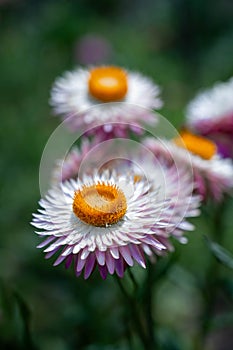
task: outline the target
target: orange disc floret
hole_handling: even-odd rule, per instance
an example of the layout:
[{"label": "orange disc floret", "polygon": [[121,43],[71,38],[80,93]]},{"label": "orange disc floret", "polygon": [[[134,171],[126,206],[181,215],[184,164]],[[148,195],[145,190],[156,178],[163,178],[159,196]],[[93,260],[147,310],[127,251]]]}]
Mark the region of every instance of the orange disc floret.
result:
[{"label": "orange disc floret", "polygon": [[122,190],[113,185],[109,184],[102,183],[98,183],[90,186],[83,186],[82,189],[76,191],[74,195],[73,206],[73,211],[78,218],[84,222],[91,225],[101,227],[105,227],[116,223],[125,215],[127,208],[127,203],[126,198]]},{"label": "orange disc floret", "polygon": [[178,137],[173,140],[177,145],[181,147],[186,148],[191,152],[199,156],[204,159],[208,160],[212,158],[216,153],[216,148],[217,150],[215,143],[208,139],[198,135],[192,134],[189,130],[185,129],[180,132],[180,137]]},{"label": "orange disc floret", "polygon": [[125,96],[127,92],[128,86],[127,80],[127,76],[126,72],[122,69],[118,67],[112,66],[106,66],[95,68],[90,70],[89,85],[89,93],[95,98],[103,102],[111,102],[118,101],[122,100]]}]

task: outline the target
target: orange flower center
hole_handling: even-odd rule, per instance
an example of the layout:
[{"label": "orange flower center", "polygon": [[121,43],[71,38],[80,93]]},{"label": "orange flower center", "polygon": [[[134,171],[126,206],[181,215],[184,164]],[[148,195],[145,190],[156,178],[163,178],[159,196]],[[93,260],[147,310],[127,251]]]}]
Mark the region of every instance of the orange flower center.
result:
[{"label": "orange flower center", "polygon": [[80,190],[76,191],[74,195],[73,206],[73,211],[78,218],[84,222],[91,225],[101,227],[105,227],[113,224],[118,222],[125,214],[127,209],[127,202],[123,191],[118,188],[114,185],[102,183],[98,183],[90,186],[85,186]]},{"label": "orange flower center", "polygon": [[126,73],[123,69],[112,66],[107,67],[103,67],[95,68],[90,71],[89,84],[89,93],[95,98],[103,102],[112,102],[121,100],[126,96],[128,86],[127,81],[127,77]]},{"label": "orange flower center", "polygon": [[191,152],[199,156],[204,159],[208,160],[212,158],[216,153],[216,146],[213,142],[208,139],[205,138],[198,135],[193,134],[189,131],[185,129],[185,130],[181,131],[180,136],[181,137],[178,137],[173,140],[177,145],[181,147],[186,148]]}]

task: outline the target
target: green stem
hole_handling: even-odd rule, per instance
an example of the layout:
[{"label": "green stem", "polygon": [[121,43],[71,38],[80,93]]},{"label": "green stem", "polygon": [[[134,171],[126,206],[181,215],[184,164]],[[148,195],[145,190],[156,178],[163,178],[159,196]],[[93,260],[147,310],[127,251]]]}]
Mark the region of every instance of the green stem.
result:
[{"label": "green stem", "polygon": [[135,291],[138,291],[139,287],[138,288],[138,284],[135,278],[133,273],[132,272],[130,268],[128,269],[128,273],[134,287]]},{"label": "green stem", "polygon": [[124,316],[125,332],[126,340],[127,338],[128,348],[130,350],[134,350],[133,341],[131,334],[131,331],[129,321],[126,313]]},{"label": "green stem", "polygon": [[[141,308],[141,306],[138,299],[138,295],[137,290],[132,293],[133,294],[128,293],[123,284],[123,281],[116,276],[115,277],[117,283],[126,303],[126,307],[128,308],[130,312],[129,311],[130,320],[136,331],[138,336],[140,339],[144,350],[156,350],[154,343],[151,338],[150,333],[148,336],[147,326],[148,328],[148,321],[146,317],[144,308]],[[138,285],[131,271],[130,277],[132,280],[132,276],[133,278],[134,287]]]},{"label": "green stem", "polygon": [[119,288],[123,295],[124,299],[126,302],[127,307],[130,307],[130,312],[131,320],[134,325],[142,343],[144,346],[145,350],[148,348],[146,348],[147,344],[146,337],[143,331],[143,329],[136,305],[135,306],[135,302],[127,292],[123,285],[122,280],[116,276],[115,277],[115,278],[119,287]]},{"label": "green stem", "polygon": [[[211,255],[211,260],[208,268],[206,274],[206,282],[203,289],[203,293],[205,305],[201,325],[201,331],[200,336],[194,347],[195,350],[203,349],[207,333],[208,333],[213,314],[215,301],[217,296],[217,282],[219,271],[220,266],[215,257]],[[224,201],[215,207],[213,215],[208,216],[208,220],[212,222],[212,237],[214,241],[220,244],[224,238],[223,215],[226,203]]]},{"label": "green stem", "polygon": [[154,329],[154,322],[152,313],[153,311],[153,279],[154,271],[153,266],[149,261],[148,266],[148,268],[146,282],[146,286],[144,296],[145,309],[146,327],[150,341],[150,342],[153,346],[153,349],[157,348],[156,347]]}]

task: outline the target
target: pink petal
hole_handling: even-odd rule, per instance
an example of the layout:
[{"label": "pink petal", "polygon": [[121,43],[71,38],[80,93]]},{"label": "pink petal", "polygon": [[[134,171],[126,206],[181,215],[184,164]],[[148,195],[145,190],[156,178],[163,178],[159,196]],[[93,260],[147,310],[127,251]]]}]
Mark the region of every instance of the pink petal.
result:
[{"label": "pink petal", "polygon": [[107,276],[108,271],[106,265],[102,266],[98,265],[99,271],[102,278],[103,279],[105,280]]},{"label": "pink petal", "polygon": [[123,277],[124,273],[124,264],[123,259],[121,256],[119,259],[115,260],[115,266],[117,275],[121,278]]},{"label": "pink petal", "polygon": [[118,259],[119,257],[119,251],[117,247],[111,247],[110,250],[110,252],[112,256],[114,259]]},{"label": "pink petal", "polygon": [[115,261],[113,257],[111,255],[109,251],[107,251],[106,254],[106,265],[108,270],[111,275],[114,273],[115,267]]},{"label": "pink petal", "polygon": [[65,263],[65,267],[67,270],[70,266],[72,262],[73,258],[73,254],[70,254],[67,258]]},{"label": "pink petal", "polygon": [[95,252],[98,264],[101,266],[104,266],[105,264],[105,252],[104,252],[97,250]]},{"label": "pink petal", "polygon": [[58,265],[65,259],[66,259],[66,256],[64,256],[60,255],[53,264],[53,266],[57,266]]},{"label": "pink petal", "polygon": [[60,248],[60,247],[61,246],[57,247],[52,251],[51,251],[45,255],[45,259],[48,259],[56,253]]},{"label": "pink petal", "polygon": [[95,265],[96,258],[94,253],[91,253],[88,257],[86,261],[85,269],[84,274],[84,279],[87,279],[90,275],[92,272]]},{"label": "pink petal", "polygon": [[52,236],[46,239],[37,246],[37,248],[42,248],[46,246],[48,244],[52,242],[55,238],[56,237]]},{"label": "pink petal", "polygon": [[86,262],[86,260],[81,259],[81,254],[79,254],[77,258],[76,265],[76,271],[77,273],[81,272]]},{"label": "pink petal", "polygon": [[119,247],[119,250],[122,256],[126,262],[129,266],[133,266],[134,263],[129,249],[128,246],[121,246],[123,247]]},{"label": "pink petal", "polygon": [[144,268],[146,268],[145,261],[144,257],[139,247],[136,245],[130,244],[132,245],[129,245],[130,250],[133,257],[139,264],[140,265]]}]

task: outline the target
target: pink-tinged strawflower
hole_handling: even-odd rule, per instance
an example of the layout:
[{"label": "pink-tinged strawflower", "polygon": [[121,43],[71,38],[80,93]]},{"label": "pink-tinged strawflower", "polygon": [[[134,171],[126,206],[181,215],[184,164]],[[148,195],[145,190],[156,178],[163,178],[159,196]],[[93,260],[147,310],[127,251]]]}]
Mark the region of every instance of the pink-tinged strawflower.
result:
[{"label": "pink-tinged strawflower", "polygon": [[207,137],[216,142],[220,154],[225,157],[229,157],[233,158],[233,141],[232,143],[233,135],[233,77],[229,81],[215,84],[212,88],[205,90],[197,95],[188,105],[186,111],[186,118],[188,127],[200,134]]},{"label": "pink-tinged strawflower", "polygon": [[233,184],[233,164],[231,160],[222,158],[217,153],[217,146],[211,141],[203,137],[194,134],[187,130],[183,130],[180,134],[180,136],[172,140],[163,140],[162,142],[153,138],[146,138],[143,143],[158,159],[166,160],[167,164],[172,164],[174,162],[181,162],[184,164],[191,164],[196,185],[195,191],[199,193],[204,199],[211,198],[217,201],[222,201],[224,193],[232,192]]},{"label": "pink-tinged strawflower", "polygon": [[[62,116],[71,130],[90,130],[98,124],[102,125],[103,132],[107,133],[111,132],[116,133],[116,136],[122,136],[127,134],[128,125],[123,123],[130,123],[135,131],[139,127],[141,122],[155,123],[156,119],[154,115],[147,110],[152,109],[160,109],[163,103],[160,98],[160,88],[149,79],[138,73],[129,71],[119,67],[111,66],[101,66],[88,69],[80,68],[70,72],[67,72],[61,77],[56,80],[52,88],[50,101],[55,113]],[[113,126],[112,122],[122,123],[121,128]],[[137,106],[144,107],[143,111]]]},{"label": "pink-tinged strawflower", "polygon": [[[80,142],[79,146],[73,146],[63,159],[56,160],[54,168],[52,172],[51,180],[51,184],[54,185],[58,184],[61,182],[65,182],[66,180],[75,179],[80,175],[80,171],[90,174],[93,173],[93,169],[97,168],[98,166],[96,159],[100,160],[100,168],[102,165],[103,158],[106,151],[103,150],[108,148],[103,140],[104,140],[104,135],[102,138],[99,134],[91,140],[84,136]],[[84,164],[85,170],[79,168]],[[103,147],[99,147],[102,143]]]},{"label": "pink-tinged strawflower", "polygon": [[59,182],[63,182],[72,178],[77,178],[82,162],[91,150],[98,144],[100,140],[97,138],[93,141],[92,142],[87,138],[84,137],[79,147],[75,146],[69,151],[65,158],[66,159],[61,159],[57,160],[52,175],[52,184],[58,184]]},{"label": "pink-tinged strawflower", "polygon": [[47,237],[38,247],[45,247],[46,259],[56,254],[55,266],[64,261],[67,268],[73,263],[77,277],[84,271],[84,279],[88,278],[97,265],[101,276],[105,279],[107,275],[116,273],[119,277],[123,277],[125,269],[136,262],[144,268],[146,267],[146,254],[152,261],[154,257],[172,249],[170,239],[171,235],[184,243],[183,230],[193,230],[193,225],[186,221],[186,217],[199,215],[198,207],[200,198],[192,195],[192,183],[190,173],[183,167],[178,174],[176,166],[163,166],[166,189],[161,184],[161,178],[156,181],[147,181],[145,177],[127,172],[127,175],[121,175],[117,172],[105,170],[100,174],[96,173],[92,175],[83,175],[81,180],[70,180],[52,188],[44,199],[40,199],[40,207],[31,224],[40,230],[36,232],[41,238]]}]

